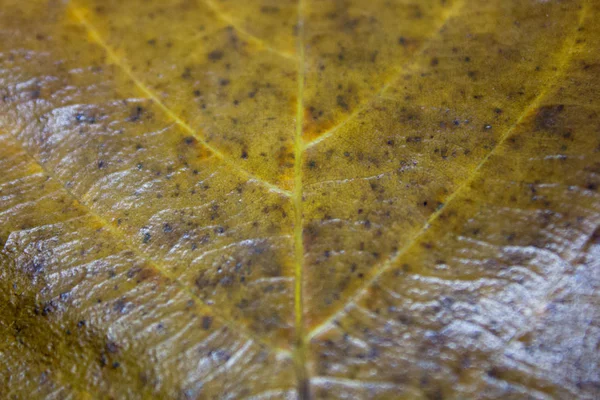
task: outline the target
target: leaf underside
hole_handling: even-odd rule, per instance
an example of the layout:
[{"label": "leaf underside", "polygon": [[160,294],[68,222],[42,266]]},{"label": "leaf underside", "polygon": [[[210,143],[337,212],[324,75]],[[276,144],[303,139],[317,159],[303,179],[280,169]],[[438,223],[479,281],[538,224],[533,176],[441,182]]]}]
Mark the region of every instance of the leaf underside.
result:
[{"label": "leaf underside", "polygon": [[70,0],[0,0],[0,353],[0,398],[237,398],[594,399],[600,395],[600,79],[600,2],[596,0]]}]

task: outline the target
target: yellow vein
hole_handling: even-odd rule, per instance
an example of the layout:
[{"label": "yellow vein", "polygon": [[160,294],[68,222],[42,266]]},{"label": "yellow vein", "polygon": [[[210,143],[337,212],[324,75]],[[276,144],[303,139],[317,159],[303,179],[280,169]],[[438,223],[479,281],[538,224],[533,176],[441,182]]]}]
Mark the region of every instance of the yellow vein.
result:
[{"label": "yellow vein", "polygon": [[[309,148],[318,144],[331,136],[348,123],[357,117],[361,113],[366,110],[369,106],[384,94],[399,78],[400,73],[405,71],[407,68],[408,62],[398,69],[399,72],[394,77],[384,84],[376,94],[357,108],[341,122],[311,141],[306,143],[306,147]],[[458,14],[464,4],[464,0],[457,0],[443,15],[441,22],[438,28],[427,43],[423,44],[413,57],[413,59],[423,54],[428,49],[431,44],[433,37],[441,31],[441,30],[452,17]]]},{"label": "yellow vein", "polygon": [[250,33],[243,28],[236,24],[234,20],[228,15],[222,12],[213,0],[204,0],[205,4],[212,9],[215,14],[225,22],[231,26],[248,39],[266,50],[273,53],[290,60],[296,60],[296,56],[292,54],[276,49],[267,44],[265,41]]},{"label": "yellow vein", "polygon": [[299,57],[298,64],[297,85],[298,83],[296,110],[296,124],[294,146],[294,189],[292,197],[295,217],[294,222],[294,249],[295,271],[295,289],[294,293],[295,313],[295,340],[294,363],[296,368],[298,397],[302,400],[310,399],[309,380],[306,369],[306,344],[304,332],[303,287],[304,248],[303,243],[303,202],[302,161],[304,146],[303,136],[304,108],[303,100],[304,96],[305,74],[304,33],[304,0],[298,0],[298,35],[297,44]]},{"label": "yellow vein", "polygon": [[290,352],[286,349],[278,348],[255,335],[251,332],[236,325],[234,321],[230,321],[224,316],[216,313],[217,308],[213,308],[208,305],[195,293],[174,275],[146,255],[133,243],[128,238],[129,236],[121,232],[117,226],[107,220],[85,203],[81,201],[68,187],[65,183],[61,181],[58,177],[24,147],[15,135],[11,133],[17,143],[19,143],[23,149],[25,154],[36,164],[40,167],[43,172],[49,177],[60,184],[67,194],[88,213],[107,229],[107,232],[117,240],[119,240],[137,256],[161,274],[176,284],[199,304],[204,310],[217,316],[223,323],[234,331],[237,331],[255,342],[263,345],[276,352],[289,355]]},{"label": "yellow vein", "polygon": [[[474,169],[469,178],[464,181],[446,200],[443,205],[430,216],[422,227],[408,243],[378,267],[372,277],[354,293],[346,303],[346,305],[339,309],[323,322],[311,330],[308,334],[308,341],[326,330],[330,324],[351,305],[356,303],[379,278],[382,274],[395,264],[427,231],[431,225],[457,196],[473,182],[480,172],[483,167],[491,157],[511,135],[511,134],[523,121],[531,112],[535,110],[552,85],[559,79],[572,56],[575,43],[575,34],[573,34],[571,40],[564,46],[566,51],[563,57],[559,56],[563,61],[551,79],[540,92],[529,104],[514,123],[508,128],[494,147],[478,164]],[[581,9],[578,27],[582,25],[585,9]]]},{"label": "yellow vein", "polygon": [[245,170],[235,163],[227,156],[215,147],[210,144],[195,130],[184,121],[161,101],[155,93],[150,88],[137,78],[131,69],[121,60],[107,43],[102,38],[96,29],[83,15],[79,10],[71,6],[72,12],[89,33],[91,37],[99,46],[103,48],[114,64],[121,68],[133,83],[166,114],[166,115],[187,132],[196,137],[200,143],[201,143],[218,158],[244,178],[261,184],[269,190],[283,195],[287,197],[291,197],[291,192],[254,175]]}]

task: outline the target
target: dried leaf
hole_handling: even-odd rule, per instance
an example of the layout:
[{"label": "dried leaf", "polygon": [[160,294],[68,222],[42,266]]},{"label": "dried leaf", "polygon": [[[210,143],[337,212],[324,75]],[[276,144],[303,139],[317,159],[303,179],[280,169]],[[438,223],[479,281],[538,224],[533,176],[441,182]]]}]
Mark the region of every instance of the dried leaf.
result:
[{"label": "dried leaf", "polygon": [[172,0],[0,0],[0,397],[4,398],[355,398],[458,399],[471,398],[596,399],[600,392],[600,116],[600,3],[596,0]]}]

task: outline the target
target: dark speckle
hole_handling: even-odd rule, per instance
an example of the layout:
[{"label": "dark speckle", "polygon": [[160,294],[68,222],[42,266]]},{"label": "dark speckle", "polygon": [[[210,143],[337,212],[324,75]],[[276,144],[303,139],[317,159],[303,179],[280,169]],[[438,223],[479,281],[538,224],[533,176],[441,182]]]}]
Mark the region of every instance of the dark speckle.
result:
[{"label": "dark speckle", "polygon": [[138,121],[141,117],[144,111],[143,107],[139,106],[137,106],[132,112],[129,118],[129,121],[132,122]]},{"label": "dark speckle", "polygon": [[42,315],[45,316],[49,315],[50,314],[56,310],[56,307],[53,301],[52,301],[45,303],[42,310]]},{"label": "dark speckle", "polygon": [[262,6],[260,10],[262,13],[269,14],[279,13],[279,8],[275,6]]},{"label": "dark speckle", "polygon": [[487,371],[486,370],[486,374],[490,377],[495,378],[499,378],[501,374],[501,371],[497,368],[493,367]]},{"label": "dark speckle", "polygon": [[143,243],[145,244],[149,242],[151,238],[151,234],[147,232],[145,234],[144,232],[143,239]]},{"label": "dark speckle", "polygon": [[87,123],[92,124],[96,122],[96,121],[95,117],[86,115],[87,114],[81,113],[77,113],[75,117],[77,122],[82,123]]},{"label": "dark speckle", "polygon": [[225,287],[228,287],[232,285],[233,283],[233,278],[229,276],[227,276],[223,278],[219,281],[219,284]]},{"label": "dark speckle", "polygon": [[379,52],[378,51],[374,51],[371,55],[371,62],[374,63],[375,63],[377,56]]},{"label": "dark speckle", "polygon": [[214,50],[208,54],[208,59],[212,61],[217,61],[222,59],[223,57],[223,52],[219,50]]},{"label": "dark speckle", "polygon": [[551,129],[555,127],[557,123],[557,118],[560,113],[564,110],[564,105],[552,105],[540,107],[535,117],[535,125],[538,130],[544,130]]},{"label": "dark speckle", "polygon": [[114,354],[114,353],[118,353],[119,349],[119,346],[114,342],[109,342],[106,344],[106,348],[108,352]]},{"label": "dark speckle", "polygon": [[347,111],[349,108],[349,107],[344,97],[338,95],[336,98],[337,105]]},{"label": "dark speckle", "polygon": [[204,316],[202,319],[202,328],[205,330],[211,329],[210,328],[212,324],[212,317],[208,316]]},{"label": "dark speckle", "polygon": [[192,79],[192,75],[191,72],[192,72],[190,67],[185,67],[184,71],[181,75],[182,78],[187,80]]},{"label": "dark speckle", "polygon": [[121,313],[123,313],[126,311],[126,307],[127,305],[124,299],[117,299],[113,305],[113,311]]}]

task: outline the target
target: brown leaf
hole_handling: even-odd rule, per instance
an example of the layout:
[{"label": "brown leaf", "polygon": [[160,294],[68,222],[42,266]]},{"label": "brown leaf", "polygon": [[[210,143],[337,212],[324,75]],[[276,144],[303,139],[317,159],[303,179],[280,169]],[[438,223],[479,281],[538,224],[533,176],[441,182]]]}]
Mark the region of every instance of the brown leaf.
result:
[{"label": "brown leaf", "polygon": [[0,0],[0,353],[0,393],[2,398],[454,398],[596,399],[600,390],[599,340],[600,236],[600,66],[599,1],[447,0],[173,0]]}]

